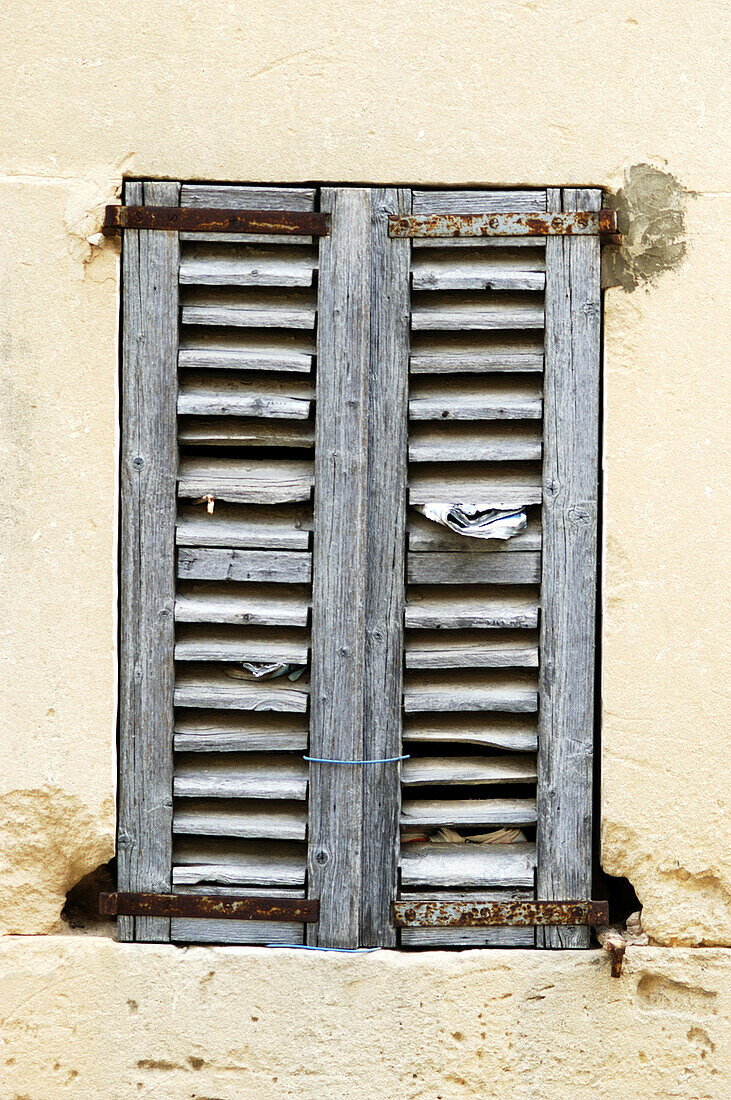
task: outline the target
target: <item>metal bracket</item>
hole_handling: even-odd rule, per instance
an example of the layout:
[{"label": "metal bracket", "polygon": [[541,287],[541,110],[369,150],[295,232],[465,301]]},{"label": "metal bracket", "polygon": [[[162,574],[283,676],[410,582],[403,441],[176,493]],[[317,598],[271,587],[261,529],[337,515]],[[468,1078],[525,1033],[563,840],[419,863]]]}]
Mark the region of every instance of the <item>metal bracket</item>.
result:
[{"label": "metal bracket", "polygon": [[393,922],[396,927],[415,928],[457,928],[502,926],[525,927],[529,926],[580,925],[595,927],[608,924],[608,903],[604,901],[568,902],[540,901],[508,902],[446,902],[427,899],[423,901],[397,901],[393,903]]},{"label": "metal bracket", "polygon": [[107,237],[124,229],[219,233],[241,233],[291,236],[300,235],[320,237],[329,233],[329,216],[323,213],[270,210],[250,210],[211,208],[107,205],[102,233]]},{"label": "metal bracket", "polygon": [[547,214],[543,212],[526,213],[441,214],[402,216],[394,215],[389,216],[389,236],[402,238],[507,237],[541,237],[557,235],[572,236],[599,236],[603,243],[621,244],[621,236],[618,232],[616,210],[604,208],[597,211],[586,211]]},{"label": "metal bracket", "polygon": [[116,892],[100,894],[100,914],[106,916],[184,917],[313,923],[319,921],[319,899],[304,899],[184,894]]}]

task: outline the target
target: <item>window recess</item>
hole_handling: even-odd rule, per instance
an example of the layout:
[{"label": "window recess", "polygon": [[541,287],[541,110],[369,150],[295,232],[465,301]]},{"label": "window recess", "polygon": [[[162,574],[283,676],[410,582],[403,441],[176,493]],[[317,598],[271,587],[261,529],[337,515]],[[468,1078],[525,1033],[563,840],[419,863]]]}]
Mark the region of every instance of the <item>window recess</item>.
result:
[{"label": "window recess", "polygon": [[[134,182],[108,223],[123,229],[122,510],[119,891],[110,905],[122,939],[326,946],[586,946],[601,909],[590,903],[600,306],[599,237],[615,229],[597,190],[445,191],[350,187],[260,187]],[[487,540],[453,530],[473,505],[502,512],[513,537]],[[452,506],[464,511],[450,528],[427,517]]]}]

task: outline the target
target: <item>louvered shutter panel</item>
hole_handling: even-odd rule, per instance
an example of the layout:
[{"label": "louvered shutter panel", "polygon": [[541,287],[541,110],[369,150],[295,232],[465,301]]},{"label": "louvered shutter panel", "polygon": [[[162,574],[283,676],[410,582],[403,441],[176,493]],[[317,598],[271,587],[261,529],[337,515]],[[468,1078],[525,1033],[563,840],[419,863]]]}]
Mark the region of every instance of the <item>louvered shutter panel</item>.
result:
[{"label": "louvered shutter panel", "polygon": [[[319,900],[320,923],[304,925],[197,918],[121,917],[120,938],[187,942],[304,943],[328,947],[534,944],[532,928],[393,929],[392,900],[586,900],[591,884],[591,786],[599,352],[599,245],[597,237],[402,239],[388,237],[388,215],[598,209],[600,194],[592,191],[414,191],[380,188],[279,188],[145,183],[128,185],[132,204],[328,212],[331,227],[324,239],[133,230],[124,239],[119,889]],[[430,522],[415,507],[434,501],[526,510],[527,528],[507,542],[473,540]],[[302,674],[254,681],[241,675],[244,661],[290,664]],[[589,942],[586,928],[537,931],[540,946],[580,946]],[[471,840],[498,828],[521,830],[510,844]],[[462,837],[433,842],[444,826]]]}]

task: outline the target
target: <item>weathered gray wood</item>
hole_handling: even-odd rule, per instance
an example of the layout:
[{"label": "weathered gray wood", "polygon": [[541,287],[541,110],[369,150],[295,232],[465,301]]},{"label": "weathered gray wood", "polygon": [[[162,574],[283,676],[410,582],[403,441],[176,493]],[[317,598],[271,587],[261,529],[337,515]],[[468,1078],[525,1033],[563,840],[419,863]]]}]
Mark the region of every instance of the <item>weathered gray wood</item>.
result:
[{"label": "weathered gray wood", "polygon": [[307,710],[308,698],[308,685],[305,676],[292,683],[285,677],[269,680],[252,681],[237,679],[225,670],[221,672],[209,669],[202,671],[184,669],[179,670],[175,681],[174,698],[175,706],[182,707],[246,710],[266,710],[296,713],[303,713]]},{"label": "weathered gray wood", "polygon": [[286,350],[276,347],[234,347],[211,344],[197,347],[182,347],[179,352],[179,364],[181,368],[188,368],[275,371],[306,373],[310,371],[312,366],[312,354],[306,351]]},{"label": "weathered gray wood", "polygon": [[451,583],[458,584],[488,584],[492,583],[515,584],[538,584],[541,577],[540,553],[503,554],[492,552],[476,554],[413,552],[408,555],[407,568],[407,582],[419,584]]},{"label": "weathered gray wood", "polygon": [[311,555],[307,552],[272,550],[248,550],[180,547],[178,554],[178,575],[181,579],[265,582],[308,583],[311,578]]},{"label": "weathered gray wood", "polygon": [[311,287],[317,259],[312,251],[282,247],[268,250],[248,247],[233,249],[204,244],[184,252],[180,266],[180,284],[201,285]]},{"label": "weathered gray wood", "polygon": [[496,292],[493,298],[481,294],[449,294],[444,296],[418,292],[418,298],[411,310],[411,328],[416,331],[442,330],[446,331],[543,329],[544,323],[543,301],[534,301],[531,296]]},{"label": "weathered gray wood", "polygon": [[535,782],[536,776],[536,761],[534,756],[527,755],[503,756],[413,758],[403,762],[402,785],[475,785]]},{"label": "weathered gray wood", "polygon": [[474,420],[496,419],[501,420],[540,419],[542,415],[542,405],[540,390],[536,387],[533,392],[523,392],[505,387],[486,386],[477,383],[449,387],[445,382],[443,390],[422,393],[413,389],[409,404],[409,416],[411,420],[433,420],[437,419]]},{"label": "weathered gray wood", "polygon": [[463,799],[443,800],[405,799],[402,804],[400,825],[405,828],[422,826],[429,827],[450,826],[472,827],[519,826],[536,824],[536,800],[531,798],[495,798],[491,799]]},{"label": "weathered gray wood", "polygon": [[[486,928],[401,928],[401,945],[407,947],[423,947],[434,948],[442,946],[453,947],[534,947],[534,932],[533,928],[509,927],[490,927]],[[514,888],[510,889],[474,892],[431,890],[427,892],[406,892],[401,894],[401,901],[435,901],[475,903],[497,901],[502,902],[511,901],[534,900],[533,890]]]},{"label": "weathered gray wood", "polygon": [[177,758],[174,777],[174,793],[177,798],[250,799],[304,801],[307,790],[307,767],[302,759],[281,754],[251,754],[231,755],[196,754]]},{"label": "weathered gray wood", "polygon": [[[182,420],[179,424],[178,438],[180,445],[239,447],[243,446],[272,448],[277,447],[313,449],[314,445],[314,427],[311,421],[295,420],[291,421],[266,419],[252,420],[229,417],[196,417]],[[520,458],[524,456],[517,454],[512,458]]]},{"label": "weathered gray wood", "polygon": [[[303,925],[290,922],[274,922],[195,918],[176,918],[171,920],[171,940],[182,943],[198,943],[236,945],[263,945],[275,943],[299,944],[303,942]],[[299,898],[304,896],[303,889],[291,888],[237,887],[235,893],[239,896],[247,896],[280,898],[284,897]],[[201,893],[226,896],[232,893],[231,887],[217,887],[206,884],[201,886],[182,886],[177,889],[179,893]]]},{"label": "weathered gray wood", "polygon": [[413,190],[413,215],[436,214],[499,213],[506,212],[527,213],[546,210],[546,190],[502,190],[456,189],[436,190]]},{"label": "weathered gray wood", "polygon": [[193,585],[182,582],[178,590],[175,602],[175,618],[178,622],[201,623],[227,623],[252,626],[287,626],[300,627],[308,625],[309,597],[305,588],[295,587],[234,584],[202,583]]},{"label": "weathered gray wood", "polygon": [[537,748],[537,733],[535,717],[475,713],[471,714],[457,713],[449,716],[441,714],[415,714],[408,717],[404,725],[403,737],[405,742],[450,743],[465,745],[475,745],[515,752],[535,752]]},{"label": "weathered gray wood", "polygon": [[184,835],[241,837],[249,839],[304,840],[306,835],[306,815],[304,807],[288,802],[259,801],[251,799],[242,801],[237,798],[230,801],[186,799],[176,806],[173,819],[173,833]]},{"label": "weathered gray wood", "polygon": [[521,686],[509,688],[483,684],[463,685],[442,684],[444,685],[427,687],[421,685],[407,686],[404,692],[404,713],[432,711],[498,711],[512,713],[529,713],[537,710],[538,700],[537,691]]},{"label": "weathered gray wood", "polygon": [[[340,189],[323,192],[323,205],[332,212],[331,235],[321,241],[316,456],[311,755],[352,759],[379,759],[400,755],[400,729],[404,526],[405,522],[406,396],[408,369],[408,247],[387,237],[387,215],[409,210],[410,193],[394,190]],[[397,875],[399,785],[397,764],[348,767],[313,764],[311,775],[309,889],[321,902],[320,928],[308,931],[313,941],[327,946],[394,945],[389,912]]]},{"label": "weathered gray wood", "polygon": [[412,285],[415,290],[515,290],[542,291],[545,286],[545,249],[537,249],[534,253],[523,249],[514,250],[507,248],[501,250],[475,248],[458,252],[454,250],[436,248],[432,250],[422,250],[414,254],[412,262]]},{"label": "weathered gray wood", "polygon": [[[331,214],[330,235],[320,241],[318,356],[316,414],[314,567],[312,630],[311,756],[354,760],[363,757],[366,570],[367,566],[367,488],[368,398],[370,362],[371,192],[362,188],[324,189],[320,207]],[[363,813],[363,768],[312,763],[310,781],[308,865],[308,894],[320,899],[320,922],[307,930],[308,942],[330,947],[355,947],[359,940]]]},{"label": "weathered gray wood", "polygon": [[293,842],[287,843],[182,837],[176,840],[174,847],[173,885],[217,884],[223,886],[247,886],[296,887],[304,885],[305,877],[304,846]]},{"label": "weathered gray wood", "polygon": [[541,550],[541,535],[540,518],[533,513],[537,510],[533,509],[527,515],[528,521],[526,529],[519,534],[507,540],[484,540],[462,535],[432,521],[412,510],[408,518],[408,531],[409,549],[414,552],[431,551],[454,551],[462,553],[499,553]]},{"label": "weathered gray wood", "polygon": [[312,187],[262,186],[253,186],[236,184],[204,183],[184,183],[181,188],[179,205],[200,208],[255,210],[314,211],[316,189]]},{"label": "weathered gray wood", "polygon": [[175,721],[174,748],[178,751],[211,753],[246,752],[296,752],[301,755],[306,753],[308,741],[308,724],[306,718],[294,715],[265,712],[188,711],[182,710],[177,713]]},{"label": "weathered gray wood", "polygon": [[405,613],[405,624],[407,628],[429,629],[480,629],[501,627],[508,628],[535,628],[538,624],[538,609],[535,596],[516,590],[485,589],[476,588],[466,591],[438,586],[422,588],[411,587],[408,592]]},{"label": "weathered gray wood", "polygon": [[538,372],[543,370],[543,352],[516,351],[509,348],[497,349],[475,352],[438,352],[413,354],[410,359],[410,369],[412,374],[441,374],[469,372],[481,373],[486,372]]},{"label": "weathered gray wood", "polygon": [[308,500],[311,494],[313,479],[313,466],[311,462],[291,460],[257,460],[221,458],[182,458],[180,465],[178,495],[182,498],[199,498],[210,494],[216,499],[236,503],[278,504]]},{"label": "weathered gray wood", "polygon": [[483,845],[412,843],[402,846],[401,855],[402,886],[409,887],[455,886],[461,889],[486,887],[533,886],[536,846],[528,843]]},{"label": "weathered gray wood", "polygon": [[520,510],[526,506],[540,502],[542,498],[539,469],[515,467],[508,464],[490,465],[485,463],[455,464],[442,463],[428,464],[412,465],[409,481],[409,502],[414,505],[433,502],[472,503],[488,508]]},{"label": "weathered gray wood", "polygon": [[309,543],[309,532],[312,526],[312,518],[309,508],[299,507],[252,507],[220,504],[215,506],[214,512],[209,514],[203,505],[184,505],[179,507],[176,531],[176,540],[179,546],[206,546],[224,548],[258,548],[276,550],[307,550]]},{"label": "weathered gray wood", "polygon": [[421,631],[408,632],[405,649],[405,668],[465,668],[476,667],[491,668],[538,667],[538,645],[521,632],[500,632],[498,638],[485,631]]},{"label": "weathered gray wood", "polygon": [[495,422],[456,422],[451,418],[445,423],[438,423],[414,421],[410,424],[409,441],[409,458],[411,462],[502,461],[507,462],[540,460],[542,454],[542,440],[540,424],[531,422],[525,423],[511,422],[508,426]]},{"label": "weathered gray wood", "polygon": [[252,290],[244,294],[239,290],[194,288],[187,292],[182,304],[181,319],[183,324],[230,326],[247,328],[314,329],[316,313],[313,297],[307,291],[287,290],[276,291]]},{"label": "weathered gray wood", "polygon": [[258,378],[250,379],[191,372],[183,376],[178,397],[178,415],[198,416],[255,417],[301,420],[305,420],[310,416],[312,391],[306,381],[295,378],[262,382]]},{"label": "weathered gray wood", "polygon": [[175,660],[191,661],[267,662],[276,661],[303,665],[307,663],[309,650],[307,635],[303,632],[290,630],[273,631],[264,629],[243,630],[239,627],[182,625],[176,631]]},{"label": "weathered gray wood", "polygon": [[[172,759],[173,696],[175,487],[177,456],[175,426],[178,338],[178,275],[179,247],[177,233],[156,231],[125,231],[123,244],[122,403],[121,461],[120,692],[120,767],[118,877],[120,890],[169,892],[171,883]],[[178,183],[129,183],[125,200],[131,204],[179,205]],[[120,918],[119,938],[164,942],[170,935],[170,921],[163,918]]]},{"label": "weathered gray wood", "polygon": [[[544,456],[543,573],[541,596],[541,649],[538,804],[539,808],[537,898],[547,900],[584,899],[591,898],[593,709],[597,548],[599,383],[600,361],[600,244],[598,238],[555,238],[547,242]],[[589,929],[558,927],[539,930],[537,943],[547,947],[586,947],[589,943]],[[563,210],[600,209],[601,192],[573,190],[563,192]],[[559,208],[559,192],[549,193],[550,209]]]}]

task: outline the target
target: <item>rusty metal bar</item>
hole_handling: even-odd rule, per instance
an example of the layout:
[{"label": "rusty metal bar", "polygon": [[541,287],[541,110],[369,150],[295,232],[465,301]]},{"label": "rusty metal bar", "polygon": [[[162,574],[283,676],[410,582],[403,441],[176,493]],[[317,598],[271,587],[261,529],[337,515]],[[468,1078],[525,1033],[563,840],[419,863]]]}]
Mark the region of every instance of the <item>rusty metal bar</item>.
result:
[{"label": "rusty metal bar", "polygon": [[568,235],[598,235],[604,239],[618,244],[616,211],[608,208],[597,211],[584,211],[548,214],[544,212],[526,213],[440,214],[389,217],[389,236],[414,238],[493,237]]},{"label": "rusty metal bar", "polygon": [[319,901],[315,899],[304,899],[180,894],[115,892],[100,894],[100,914],[106,916],[120,916],[189,917],[313,923],[319,921]]},{"label": "rusty metal bar", "polygon": [[325,213],[266,210],[249,210],[208,208],[107,205],[102,233],[108,237],[123,229],[181,231],[185,232],[274,234],[285,235],[324,236],[328,234],[328,217]]},{"label": "rusty metal bar", "polygon": [[608,903],[603,901],[569,902],[536,901],[514,902],[446,902],[426,899],[422,902],[406,901],[393,902],[393,922],[397,927],[416,928],[456,928],[502,926],[523,927],[527,926],[572,925],[602,926],[608,924]]}]

